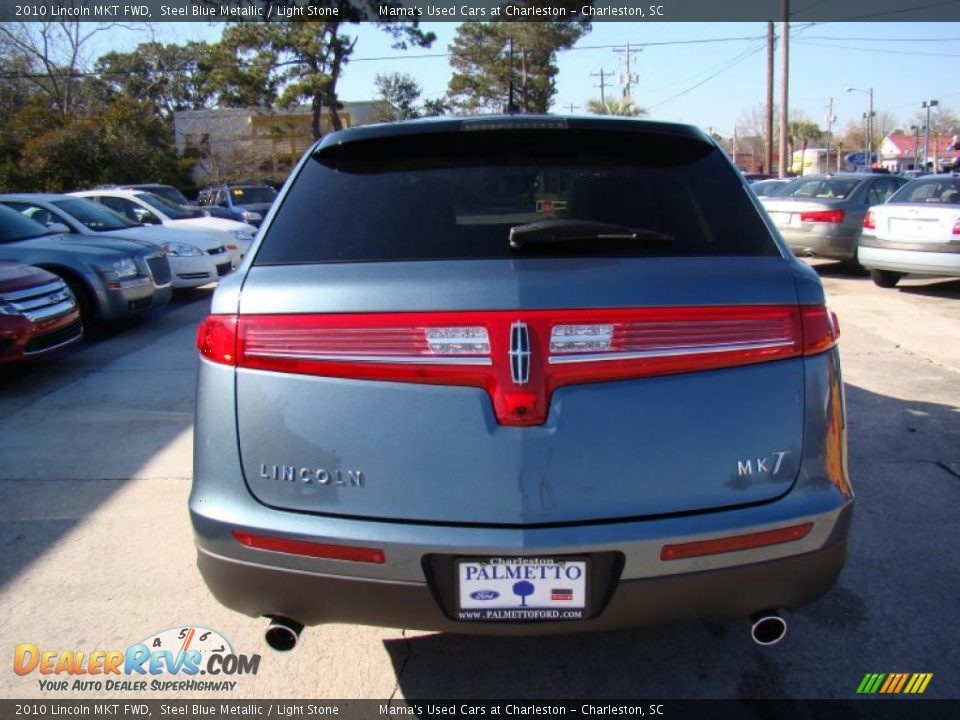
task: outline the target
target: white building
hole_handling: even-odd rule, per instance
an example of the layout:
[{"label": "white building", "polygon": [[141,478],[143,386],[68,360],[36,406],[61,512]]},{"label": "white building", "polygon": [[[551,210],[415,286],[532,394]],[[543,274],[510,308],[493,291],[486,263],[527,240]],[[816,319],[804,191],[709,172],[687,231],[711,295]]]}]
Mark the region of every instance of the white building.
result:
[{"label": "white building", "polygon": [[[174,114],[175,144],[179,155],[189,152],[198,154],[198,164],[194,171],[194,178],[199,182],[257,181],[282,182],[295,164],[313,141],[311,126],[312,114],[309,106],[299,106],[288,110],[268,111],[250,108],[223,108],[194,111],[181,111]],[[375,110],[383,104],[377,101],[343,102],[343,108],[338,111],[344,128],[375,122]],[[322,133],[333,131],[327,111],[322,116]]]}]

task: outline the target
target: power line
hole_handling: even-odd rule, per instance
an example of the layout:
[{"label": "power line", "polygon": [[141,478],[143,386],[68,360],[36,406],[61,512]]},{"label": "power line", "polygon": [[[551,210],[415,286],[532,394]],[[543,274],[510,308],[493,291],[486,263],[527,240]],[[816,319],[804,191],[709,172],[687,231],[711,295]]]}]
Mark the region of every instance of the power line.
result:
[{"label": "power line", "polygon": [[766,40],[764,36],[764,42],[737,55],[725,65],[704,79],[674,95],[660,102],[648,107],[649,111],[659,108],[687,94],[747,59],[766,47]]},{"label": "power line", "polygon": [[829,43],[811,42],[808,40],[796,40],[798,43],[816,47],[822,47],[847,50],[851,51],[868,52],[899,55],[935,57],[960,57],[960,53],[948,53],[926,52],[899,50],[894,50],[887,48],[867,48],[833,44]]}]

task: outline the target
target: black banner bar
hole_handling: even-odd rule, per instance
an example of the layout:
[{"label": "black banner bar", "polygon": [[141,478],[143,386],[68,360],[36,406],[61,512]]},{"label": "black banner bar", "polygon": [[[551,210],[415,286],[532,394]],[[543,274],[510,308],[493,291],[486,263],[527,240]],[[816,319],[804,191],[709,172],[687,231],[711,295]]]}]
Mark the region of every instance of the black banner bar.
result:
[{"label": "black banner bar", "polygon": [[925,700],[918,697],[910,699],[816,700],[511,700],[236,700],[199,699],[145,700],[122,698],[94,700],[0,700],[0,716],[6,720],[14,718],[55,718],[102,717],[117,720],[138,720],[142,718],[288,718],[335,718],[347,720],[369,720],[392,717],[442,718],[646,718],[653,720],[841,720],[954,720],[960,716],[960,700]]},{"label": "black banner bar", "polygon": [[[586,21],[673,22],[704,21],[764,21],[781,19],[782,0],[563,0],[126,0],[0,0],[0,22],[25,21],[141,22],[320,21],[324,20],[452,22],[475,21]],[[827,2],[795,3],[790,16],[791,22],[836,22],[859,21],[941,22],[960,21],[960,0],[831,0]]]}]

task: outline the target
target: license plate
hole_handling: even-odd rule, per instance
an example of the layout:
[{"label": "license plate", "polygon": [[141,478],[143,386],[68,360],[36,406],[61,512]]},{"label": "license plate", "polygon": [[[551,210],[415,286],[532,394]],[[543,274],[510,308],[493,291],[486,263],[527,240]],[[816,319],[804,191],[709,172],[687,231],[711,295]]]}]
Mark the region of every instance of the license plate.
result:
[{"label": "license plate", "polygon": [[484,558],[458,560],[458,619],[466,621],[534,621],[579,620],[586,618],[589,563],[586,558]]},{"label": "license plate", "polygon": [[935,242],[941,241],[937,234],[940,225],[936,221],[924,220],[912,220],[890,219],[889,229],[890,235],[896,235],[907,236],[912,240],[922,242],[924,241]]},{"label": "license plate", "polygon": [[769,214],[774,223],[778,226],[786,225],[790,225],[791,214],[787,212],[770,212]]}]

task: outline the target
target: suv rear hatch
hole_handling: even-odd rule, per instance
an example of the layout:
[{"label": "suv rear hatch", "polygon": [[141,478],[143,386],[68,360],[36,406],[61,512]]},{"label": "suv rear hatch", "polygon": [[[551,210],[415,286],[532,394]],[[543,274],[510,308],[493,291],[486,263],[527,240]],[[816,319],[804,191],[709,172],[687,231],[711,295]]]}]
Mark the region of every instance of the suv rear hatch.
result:
[{"label": "suv rear hatch", "polygon": [[540,123],[454,121],[349,132],[323,143],[302,165],[265,235],[243,285],[238,316],[212,316],[200,333],[205,356],[232,355],[238,367],[236,381],[239,446],[247,485],[254,496],[269,506],[303,512],[394,521],[516,526],[594,522],[709,510],[771,501],[789,490],[796,477],[802,442],[804,325],[818,320],[798,306],[790,261],[783,257],[729,162],[698,130],[652,123],[550,120]]}]

